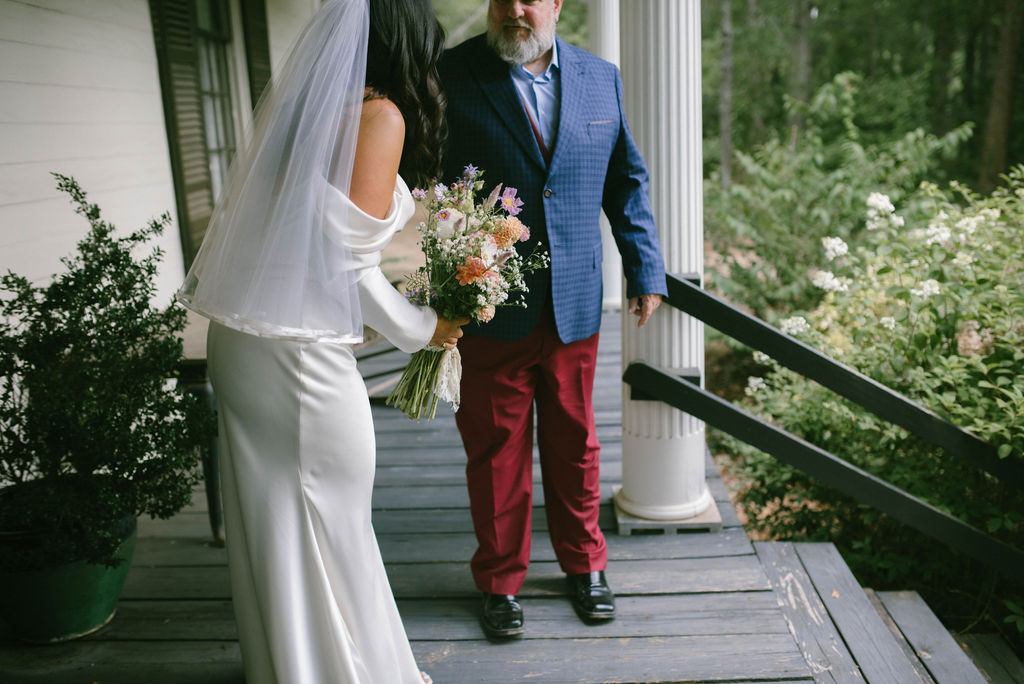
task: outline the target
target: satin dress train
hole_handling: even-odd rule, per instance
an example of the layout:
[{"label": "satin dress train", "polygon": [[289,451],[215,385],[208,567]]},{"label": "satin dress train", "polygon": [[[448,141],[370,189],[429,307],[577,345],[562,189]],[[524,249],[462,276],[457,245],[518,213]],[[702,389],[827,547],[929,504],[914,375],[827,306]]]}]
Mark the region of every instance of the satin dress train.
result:
[{"label": "satin dress train", "polygon": [[[232,593],[247,684],[418,684],[422,681],[393,598],[371,524],[371,498],[375,464],[375,442],[368,398],[350,344],[267,339],[211,322],[208,338],[209,369],[218,404],[224,507]],[[332,187],[325,208],[325,230],[342,233],[355,258],[363,320],[405,351],[416,351],[430,340],[437,320],[434,311],[409,304],[388,282],[379,269],[380,251],[412,214],[412,199],[404,182],[399,177],[389,217],[379,221],[349,205],[347,226],[332,219],[332,210],[350,201]]]}]

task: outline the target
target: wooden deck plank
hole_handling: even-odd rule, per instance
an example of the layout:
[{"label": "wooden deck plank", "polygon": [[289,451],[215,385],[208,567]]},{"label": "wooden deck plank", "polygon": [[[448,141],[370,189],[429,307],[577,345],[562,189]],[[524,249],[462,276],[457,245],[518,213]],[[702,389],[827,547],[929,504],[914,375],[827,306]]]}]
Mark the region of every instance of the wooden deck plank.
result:
[{"label": "wooden deck plank", "polygon": [[872,684],[898,684],[927,683],[908,660],[833,545],[829,543],[800,543],[794,545],[797,553],[830,615],[868,682]]},{"label": "wooden deck plank", "polygon": [[774,590],[774,594],[792,633],[817,683],[864,683],[864,678],[838,633],[791,543],[783,542],[756,542],[754,547]]},{"label": "wooden deck plank", "polygon": [[876,593],[879,599],[937,684],[988,684],[985,679],[916,591],[884,591]]},{"label": "wooden deck plank", "polygon": [[[754,556],[732,556],[719,558],[699,558],[670,560],[610,561],[607,570],[609,582],[618,595],[667,594],[746,591],[762,591],[770,588],[758,561]],[[169,600],[174,599],[226,599],[230,597],[229,577],[226,566],[161,566],[157,567],[133,567],[127,578],[122,595],[124,599]],[[428,564],[392,564],[387,566],[392,592],[398,598],[462,598],[479,596],[466,563],[432,563]],[[561,596],[566,593],[564,575],[554,561],[533,562],[519,596],[540,597]]]},{"label": "wooden deck plank", "polygon": [[[586,625],[575,618],[568,600],[563,598],[538,598],[523,600],[529,626],[524,639],[625,638],[675,636],[706,636],[720,634],[786,634],[787,628],[778,611],[771,591],[735,593],[621,597],[618,604],[619,618],[600,625]],[[85,638],[94,641],[139,641],[162,640],[198,641],[229,641],[238,639],[230,600],[122,600],[112,623],[99,633]],[[482,639],[478,618],[479,599],[436,600],[400,599],[398,605],[407,634],[411,640],[453,641]]]},{"label": "wooden deck plank", "polygon": [[[606,535],[610,560],[666,559],[744,555],[752,553],[752,547],[742,528],[734,527],[717,534],[698,533],[665,537],[650,535],[627,537],[612,534]],[[391,563],[429,563],[443,561],[469,561],[476,547],[475,535],[469,532],[457,533],[435,533],[407,534],[400,533],[378,534],[378,543],[385,561]],[[193,536],[174,538],[143,537],[138,540],[133,562],[135,566],[181,565],[185,566],[208,565],[223,565],[227,563],[226,550],[205,539]],[[555,559],[554,552],[546,534],[535,534],[531,547],[531,561],[550,561]]]},{"label": "wooden deck plank", "polygon": [[0,650],[0,670],[4,684],[152,684],[245,684],[237,641],[108,641],[80,640],[56,645]]},{"label": "wooden deck plank", "polygon": [[587,639],[540,641],[522,640],[496,644],[473,642],[414,642],[413,648],[420,666],[431,674],[436,681],[452,684],[486,682],[506,684],[519,681],[540,682],[546,684],[636,682],[691,682],[789,678],[798,679],[806,673],[806,666],[788,635],[768,634],[752,640],[749,635],[718,635],[706,637],[671,637],[655,639]]},{"label": "wooden deck plank", "polygon": [[882,603],[874,590],[869,588],[864,588],[864,592],[895,639],[897,644],[903,652],[922,680],[929,682],[935,681],[915,651]]}]

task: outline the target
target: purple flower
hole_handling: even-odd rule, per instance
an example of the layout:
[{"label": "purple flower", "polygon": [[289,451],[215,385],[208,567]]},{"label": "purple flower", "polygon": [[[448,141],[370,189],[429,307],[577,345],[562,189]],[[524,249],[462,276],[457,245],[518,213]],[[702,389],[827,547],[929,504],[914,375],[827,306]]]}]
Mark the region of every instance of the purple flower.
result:
[{"label": "purple flower", "polygon": [[463,171],[463,176],[467,178],[471,178],[479,173],[479,169],[472,164],[468,164]]},{"label": "purple flower", "polygon": [[434,195],[437,200],[441,200],[444,198],[446,190],[445,186],[441,184],[437,184],[434,188]]},{"label": "purple flower", "polygon": [[516,197],[517,189],[510,187],[506,187],[500,199],[502,208],[510,215],[514,216],[521,212],[522,200]]},{"label": "purple flower", "polygon": [[417,200],[424,200],[426,197],[426,191],[420,188],[414,188],[411,192],[412,197]]}]

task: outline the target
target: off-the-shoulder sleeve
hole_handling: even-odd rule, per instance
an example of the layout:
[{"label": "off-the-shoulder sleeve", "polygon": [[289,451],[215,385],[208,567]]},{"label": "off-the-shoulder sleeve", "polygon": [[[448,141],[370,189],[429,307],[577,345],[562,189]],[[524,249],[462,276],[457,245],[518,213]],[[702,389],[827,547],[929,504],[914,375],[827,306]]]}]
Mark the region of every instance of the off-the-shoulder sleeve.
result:
[{"label": "off-the-shoulder sleeve", "polygon": [[370,216],[354,205],[348,197],[333,187],[328,189],[325,202],[324,227],[328,241],[345,243],[351,255],[351,268],[355,271],[363,322],[383,335],[402,351],[412,353],[428,345],[436,327],[437,315],[433,309],[412,304],[394,288],[380,269],[381,251],[413,215],[414,205],[408,189],[400,176],[397,181],[391,207],[386,217],[381,219]]}]

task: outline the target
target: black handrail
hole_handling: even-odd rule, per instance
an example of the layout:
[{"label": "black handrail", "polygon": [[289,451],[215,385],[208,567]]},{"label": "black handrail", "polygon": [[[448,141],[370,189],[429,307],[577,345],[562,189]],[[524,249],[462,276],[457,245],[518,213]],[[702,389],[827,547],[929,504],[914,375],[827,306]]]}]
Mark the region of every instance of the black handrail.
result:
[{"label": "black handrail", "polygon": [[927,442],[939,447],[1002,480],[1019,488],[1024,486],[1024,461],[999,458],[996,448],[907,398],[872,379],[834,360],[811,347],[706,292],[688,279],[667,275],[668,304],[696,318],[752,348],[763,352],[781,364],[843,396],[879,416],[915,434]]},{"label": "black handrail", "polygon": [[750,414],[694,384],[642,362],[635,362],[626,369],[622,380],[633,387],[642,389],[644,395],[667,403],[770,454],[777,459],[864,503],[869,505],[1019,581],[1024,563],[1024,552],[1006,544],[836,456]]}]

